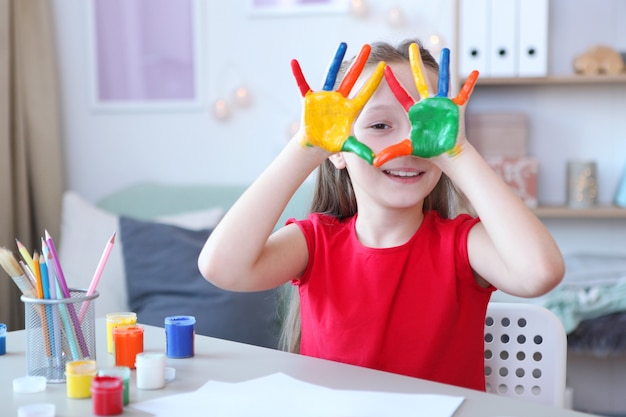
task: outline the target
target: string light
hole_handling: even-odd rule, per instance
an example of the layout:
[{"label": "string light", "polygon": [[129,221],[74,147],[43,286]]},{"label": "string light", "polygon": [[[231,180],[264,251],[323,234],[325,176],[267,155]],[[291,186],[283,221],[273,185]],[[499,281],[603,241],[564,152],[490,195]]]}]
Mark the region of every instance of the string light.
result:
[{"label": "string light", "polygon": [[216,119],[221,120],[221,121],[226,120],[230,118],[231,112],[230,107],[228,103],[225,99],[220,98],[215,101],[213,105],[213,113]]},{"label": "string light", "polygon": [[366,0],[351,0],[350,7],[350,11],[353,16],[360,18],[367,16],[369,9],[365,1]]},{"label": "string light", "polygon": [[234,100],[236,104],[240,107],[244,108],[250,106],[251,102],[252,102],[251,98],[250,93],[247,87],[241,85],[235,89],[234,94]]},{"label": "string light", "polygon": [[400,27],[404,25],[405,21],[405,19],[402,11],[397,7],[393,7],[387,11],[387,23],[393,27]]},{"label": "string light", "polygon": [[219,79],[223,81],[219,84],[219,88],[224,89],[222,88],[234,85],[235,87],[232,91],[231,95],[227,96],[222,93],[219,94],[217,99],[213,102],[213,116],[220,121],[228,120],[233,114],[233,107],[246,108],[250,106],[252,102],[252,97],[250,91],[243,80],[244,79],[236,65],[232,62],[227,62],[220,71],[221,75]]}]

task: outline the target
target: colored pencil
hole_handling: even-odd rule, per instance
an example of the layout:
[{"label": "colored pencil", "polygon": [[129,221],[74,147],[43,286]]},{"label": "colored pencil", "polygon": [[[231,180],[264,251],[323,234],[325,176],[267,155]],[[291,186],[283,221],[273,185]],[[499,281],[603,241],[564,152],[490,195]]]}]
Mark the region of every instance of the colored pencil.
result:
[{"label": "colored pencil", "polygon": [[[49,299],[57,299],[54,271],[54,268],[51,255],[50,255],[48,247],[44,239],[42,237],[42,253],[46,266],[48,277],[48,283]],[[53,308],[56,307],[51,305],[53,322],[53,341],[55,348],[56,354],[55,358],[60,364],[61,360],[61,353],[63,349],[60,324],[61,324],[59,316],[60,313],[59,308]],[[64,351],[68,351],[72,352],[72,349],[67,349]]]},{"label": "colored pencil", "polygon": [[34,262],[28,250],[20,241],[16,239],[18,250],[21,255],[23,259],[31,270],[34,270]]},{"label": "colored pencil", "polygon": [[[63,296],[68,299],[70,299],[71,295],[64,276],[53,239],[52,238],[47,230],[45,230],[45,237],[48,248],[53,261],[54,267],[56,273],[57,283]],[[77,316],[74,304],[70,302],[67,305],[67,309],[74,328],[75,333],[79,343],[79,345],[84,357],[90,357],[89,351]]]},{"label": "colored pencil", "polygon": [[41,241],[42,243],[42,253],[40,257],[39,256],[42,288],[44,299],[50,299],[49,280],[48,267],[46,261],[46,252],[44,251],[45,243],[42,237]]},{"label": "colored pencil", "polygon": [[[94,274],[87,291],[88,296],[92,295],[95,291],[109,257],[115,242],[116,233],[114,232],[110,239],[108,241],[102,254]],[[82,322],[86,313],[89,305],[89,301],[85,301],[82,305],[79,314],[79,320],[82,324]]]},{"label": "colored pencil", "polygon": [[[54,331],[53,310],[51,305],[46,305],[46,313],[48,329],[49,334],[52,357],[56,358],[57,354],[57,350],[56,343],[54,337]],[[42,289],[44,297],[44,299],[50,299],[49,286],[49,282],[47,268],[43,255],[39,257],[39,268],[41,276]]]},{"label": "colored pencil", "polygon": [[44,299],[43,287],[42,282],[38,252],[35,251],[33,258],[33,265],[32,269],[36,284],[37,298]]},{"label": "colored pencil", "polygon": [[67,298],[71,298],[71,296],[58,256],[54,242],[52,238],[47,230],[45,230],[45,238],[48,248],[50,254],[55,268],[57,281],[60,287],[63,297]]}]

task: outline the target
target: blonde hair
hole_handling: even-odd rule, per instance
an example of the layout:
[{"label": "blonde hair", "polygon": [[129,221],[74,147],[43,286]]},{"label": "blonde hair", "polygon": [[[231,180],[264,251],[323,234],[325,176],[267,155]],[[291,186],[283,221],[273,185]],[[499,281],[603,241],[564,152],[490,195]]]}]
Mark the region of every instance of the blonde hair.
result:
[{"label": "blonde hair", "polygon": [[[337,169],[328,158],[318,169],[314,196],[310,212],[321,213],[343,219],[355,215],[357,211],[357,204],[349,174],[346,169]],[[279,346],[282,350],[299,353],[300,347],[300,301],[296,286],[289,283],[281,287],[281,311],[283,312],[282,329],[279,341]],[[446,175],[442,174],[437,184],[424,201],[423,211],[436,210],[442,218],[452,218],[462,211],[467,202]],[[409,62],[409,47],[413,42],[418,45],[423,63],[427,69],[438,72],[439,66],[428,50],[424,49],[419,41],[408,39],[396,46],[383,42],[371,43],[371,51],[366,65],[371,66],[383,61],[387,63]],[[340,74],[344,74],[352,61],[347,61],[342,64]]]}]

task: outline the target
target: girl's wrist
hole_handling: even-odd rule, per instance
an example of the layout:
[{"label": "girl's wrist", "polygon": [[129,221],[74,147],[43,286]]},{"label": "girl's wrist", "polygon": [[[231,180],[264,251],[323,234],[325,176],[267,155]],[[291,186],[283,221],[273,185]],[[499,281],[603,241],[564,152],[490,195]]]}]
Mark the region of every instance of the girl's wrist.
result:
[{"label": "girl's wrist", "polygon": [[456,166],[458,161],[467,159],[468,157],[473,158],[470,155],[480,156],[471,143],[466,138],[459,138],[453,152],[449,153],[445,152],[436,157],[430,159],[445,172],[447,168]]},{"label": "girl's wrist", "polygon": [[331,153],[321,148],[314,146],[306,145],[306,141],[302,132],[297,132],[292,138],[287,146],[287,147],[291,148],[291,152],[294,152],[294,156],[300,158],[304,158],[304,160],[311,163],[316,167],[322,164],[331,154]]}]

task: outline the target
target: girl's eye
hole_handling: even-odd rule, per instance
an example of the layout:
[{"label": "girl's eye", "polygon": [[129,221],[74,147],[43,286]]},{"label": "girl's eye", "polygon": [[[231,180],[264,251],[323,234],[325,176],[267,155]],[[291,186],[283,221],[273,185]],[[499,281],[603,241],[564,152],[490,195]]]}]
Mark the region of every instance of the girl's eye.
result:
[{"label": "girl's eye", "polygon": [[369,126],[371,127],[369,128],[378,130],[387,129],[391,127],[387,124],[380,122],[382,123],[376,123]]}]

